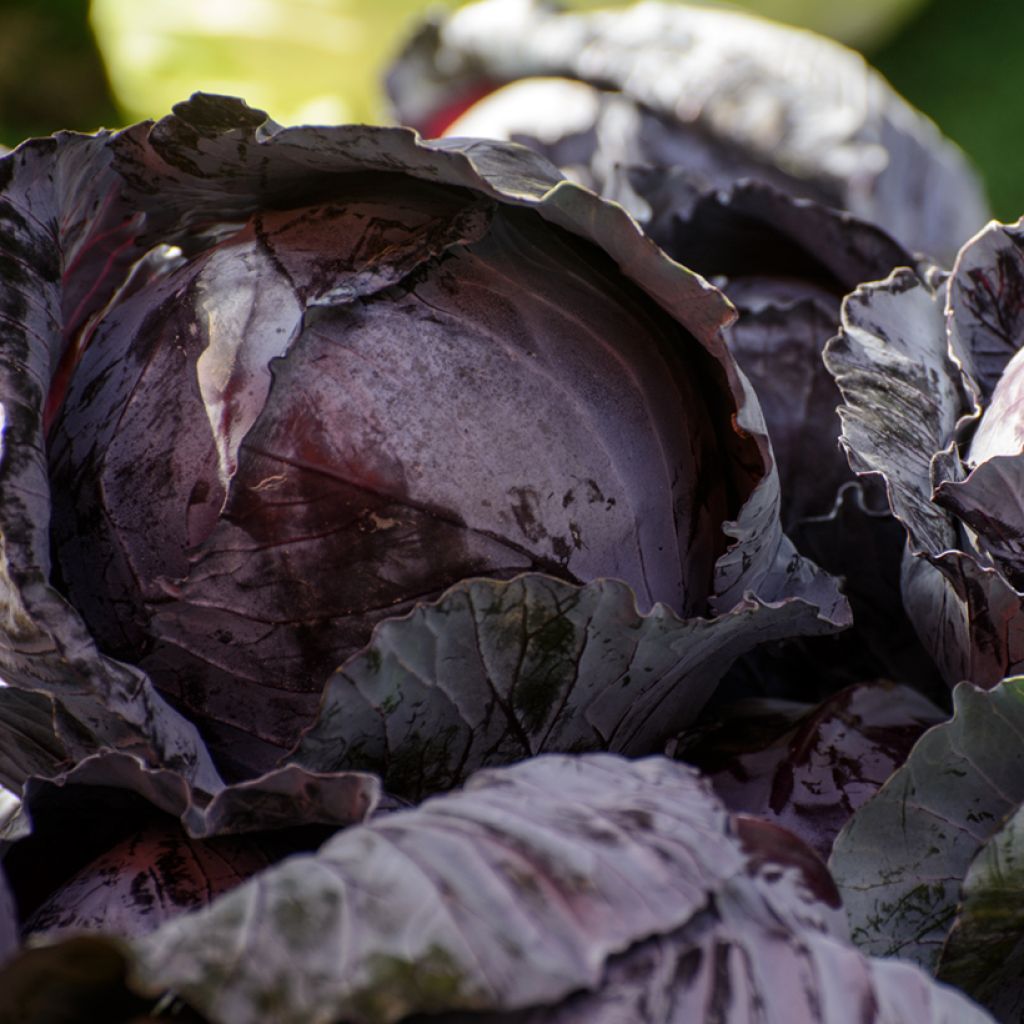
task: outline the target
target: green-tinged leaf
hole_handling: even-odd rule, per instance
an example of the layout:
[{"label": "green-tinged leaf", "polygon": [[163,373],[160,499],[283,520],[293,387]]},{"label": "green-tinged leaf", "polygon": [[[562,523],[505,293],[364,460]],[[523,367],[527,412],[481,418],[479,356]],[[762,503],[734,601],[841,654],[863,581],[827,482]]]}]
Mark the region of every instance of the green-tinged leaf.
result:
[{"label": "green-tinged leaf", "polygon": [[960,988],[991,1010],[1002,1021],[1019,1021],[1024,1013],[1024,878],[1024,809],[1019,807],[1004,826],[981,849],[969,867],[963,884],[962,901],[956,920],[942,951],[937,970],[939,978]]},{"label": "green-tinged leaf", "polygon": [[[129,965],[125,951],[116,943],[104,937],[79,936],[52,946],[25,949],[0,967],[0,1019],[12,1022],[36,1022],[50,1024],[90,1024],[101,1021],[105,1024],[128,1024],[137,1020],[154,1002],[131,993],[125,983]],[[194,1018],[185,1017],[183,1023],[193,1024]]]},{"label": "green-tinged leaf", "polygon": [[368,649],[353,658],[328,681],[318,719],[303,736],[291,759],[315,771],[330,772],[360,767],[382,773],[388,790],[413,797],[456,785],[476,769],[555,751],[610,750],[630,754],[648,752],[690,722],[705,704],[722,673],[736,657],[759,642],[825,628],[815,608],[799,599],[770,605],[749,599],[717,619],[681,619],[662,605],[641,616],[629,587],[615,581],[600,581],[581,588],[535,573],[507,582],[479,580],[458,584],[437,602],[421,605],[407,617],[380,624]]},{"label": "green-tinged leaf", "polygon": [[851,924],[851,935],[862,948],[877,955],[896,955],[934,968],[957,912],[963,880],[974,857],[1024,800],[1024,678],[1010,679],[988,692],[964,683],[955,689],[953,719],[928,731],[918,742],[905,763],[869,802],[857,811],[835,841],[830,866],[841,891]]},{"label": "green-tinged leaf", "polygon": [[[312,856],[298,856],[254,878],[201,913],[178,919],[137,943],[136,984],[148,992],[171,988],[219,1024],[305,1024],[343,1019],[358,1024],[386,1024],[413,1013],[460,1009],[509,1010],[560,1001],[574,991],[599,987],[609,958],[651,935],[671,933],[700,915],[727,885],[757,887],[761,852],[747,853],[717,800],[689,769],[660,758],[629,762],[609,754],[577,758],[547,756],[478,775],[462,790],[340,833]],[[818,892],[818,877],[791,862],[789,868],[765,868],[764,896],[774,907],[777,928],[837,934],[837,911]],[[804,849],[788,835],[779,849]]]}]

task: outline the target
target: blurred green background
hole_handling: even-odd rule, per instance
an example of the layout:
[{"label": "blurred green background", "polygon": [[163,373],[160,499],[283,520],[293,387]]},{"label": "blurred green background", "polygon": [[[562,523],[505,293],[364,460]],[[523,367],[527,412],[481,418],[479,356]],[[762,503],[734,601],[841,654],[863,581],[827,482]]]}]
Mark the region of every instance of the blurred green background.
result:
[{"label": "blurred green background", "polygon": [[[427,0],[91,0],[60,0],[0,0],[0,142],[12,146],[26,137],[65,128],[89,131],[101,126],[116,127],[148,116],[159,117],[197,88],[241,94],[282,122],[380,120],[386,115],[376,80],[413,20],[430,6]],[[1013,221],[1024,212],[1024,63],[1015,59],[1016,41],[1024,37],[1024,4],[1019,0],[987,0],[981,5],[948,0],[754,0],[741,6],[830,33],[859,48],[912,103],[927,113],[970,154],[985,179],[997,217]],[[454,6],[459,0],[435,0],[435,6]],[[599,6],[592,0],[576,0],[573,6]]]}]

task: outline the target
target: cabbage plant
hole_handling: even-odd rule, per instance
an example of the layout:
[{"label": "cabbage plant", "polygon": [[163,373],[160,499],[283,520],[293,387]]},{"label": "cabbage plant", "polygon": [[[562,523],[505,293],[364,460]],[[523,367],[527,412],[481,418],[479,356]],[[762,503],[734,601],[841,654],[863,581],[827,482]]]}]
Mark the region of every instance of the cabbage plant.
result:
[{"label": "cabbage plant", "polygon": [[[835,391],[819,357],[845,291],[874,276],[939,288],[943,274],[875,226],[809,198],[887,217],[905,178],[877,170],[864,139],[881,131],[886,158],[925,171],[929,237],[941,239],[980,209],[960,157],[882,90],[866,121],[815,170],[784,143],[682,123],[627,92],[628,73],[614,99],[620,114],[655,120],[705,166],[604,165],[607,202],[530,148],[484,139],[424,139],[406,128],[280,126],[236,98],[196,94],[155,125],[30,141],[0,161],[0,630],[0,782],[21,801],[0,823],[0,1019],[172,1019],[217,1024],[378,1024],[397,1021],[674,1024],[683,1020],[988,1021],[987,1013],[910,965],[877,960],[854,948],[824,855],[845,818],[889,799],[882,781],[941,712],[908,687],[874,684],[858,659],[824,671],[823,688],[859,683],[815,707],[809,647],[788,662],[803,703],[717,708],[725,727],[695,721],[734,662],[766,642],[826,638],[851,622],[838,582],[797,551],[785,530],[832,558],[843,535],[862,562],[895,566],[890,535],[914,501],[890,431],[852,470],[888,467],[891,517],[832,451]],[[982,380],[993,350],[981,342],[955,361],[938,399],[959,399],[937,467],[980,455]],[[869,339],[849,318],[864,288],[845,303],[846,328],[829,362],[850,408],[909,392],[891,369],[843,372],[844,343]],[[963,514],[962,556],[1013,585],[1013,541]],[[940,582],[944,558],[911,546],[907,599]],[[551,53],[585,27],[597,60],[610,22],[551,19]],[[944,508],[982,499],[955,473],[935,491]],[[676,48],[675,22],[652,5],[613,26],[659,24]],[[721,160],[738,150],[768,181],[739,183]],[[773,364],[802,401],[803,417],[772,388]],[[915,660],[886,662],[920,686]],[[867,595],[879,619],[903,613]],[[914,220],[889,224],[905,242]],[[644,213],[647,234],[622,206]]]},{"label": "cabbage plant", "polygon": [[844,302],[842,333],[826,348],[826,361],[843,394],[843,443],[857,472],[881,476],[893,513],[906,527],[907,545],[902,571],[904,602],[918,631],[950,686],[964,679],[986,688],[1015,673],[1024,660],[1024,591],[1019,573],[1023,521],[1020,514],[1021,433],[1016,392],[1019,387],[1020,297],[1022,291],[1021,226],[992,223],[965,244],[950,273],[934,267],[896,270],[887,280],[862,286]]},{"label": "cabbage plant", "polygon": [[53,772],[102,746],[138,754],[151,769],[180,771],[205,793],[221,793],[220,773],[246,780],[279,762],[308,733],[286,770],[293,781],[315,773],[376,769],[402,789],[454,784],[473,768],[553,749],[611,748],[641,754],[694,716],[733,657],[765,638],[835,629],[848,614],[834,584],[797,556],[779,528],[777,478],[756,400],[719,335],[732,312],[720,293],[664,256],[620,209],[603,203],[524,150],[491,143],[422,143],[402,129],[281,129],[238,101],[198,95],[155,126],[30,142],[6,159],[6,249],[9,342],[4,349],[4,576],[8,629],[0,705],[12,730],[60,723],[4,781]]},{"label": "cabbage plant", "polygon": [[[512,139],[538,149],[578,180],[607,193],[621,165],[686,168],[713,190],[750,177],[849,212],[884,227],[900,244],[946,262],[987,217],[982,187],[962,154],[855,52],[813,33],[782,26],[739,11],[649,0],[624,7],[590,11],[563,10],[539,0],[483,0],[427,21],[411,39],[389,73],[388,88],[398,119],[428,134],[475,135]],[[639,219],[647,219],[644,199],[620,196]]]}]

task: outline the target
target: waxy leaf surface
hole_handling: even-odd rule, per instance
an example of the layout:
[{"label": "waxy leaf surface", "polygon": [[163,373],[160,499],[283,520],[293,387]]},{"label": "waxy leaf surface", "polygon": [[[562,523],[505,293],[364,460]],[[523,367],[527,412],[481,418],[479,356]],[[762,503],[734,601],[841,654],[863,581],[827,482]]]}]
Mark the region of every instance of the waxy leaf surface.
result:
[{"label": "waxy leaf surface", "polygon": [[850,918],[853,940],[876,955],[896,955],[934,969],[957,915],[963,882],[975,857],[1024,801],[1024,680],[1009,679],[987,693],[965,682],[955,689],[953,719],[930,730],[918,741],[907,760],[872,799],[860,808],[837,838],[829,863]]}]

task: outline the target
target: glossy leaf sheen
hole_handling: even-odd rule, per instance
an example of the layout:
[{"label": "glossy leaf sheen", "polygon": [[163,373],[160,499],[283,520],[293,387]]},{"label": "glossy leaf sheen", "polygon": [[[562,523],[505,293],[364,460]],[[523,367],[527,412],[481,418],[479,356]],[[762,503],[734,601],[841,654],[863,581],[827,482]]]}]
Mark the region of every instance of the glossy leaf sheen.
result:
[{"label": "glossy leaf sheen", "polygon": [[1008,363],[1019,348],[1024,326],[1024,269],[1024,230],[1018,225],[991,225],[962,249],[955,264],[949,290],[950,338],[952,350],[961,361],[966,372],[977,385],[979,399],[987,405]]},{"label": "glossy leaf sheen", "polygon": [[755,643],[826,628],[814,607],[800,600],[767,605],[749,599],[717,618],[683,620],[661,605],[645,616],[638,613],[632,592],[619,582],[605,581],[580,589],[552,578],[530,575],[505,583],[483,580],[460,583],[435,604],[422,604],[406,619],[380,624],[370,645],[329,679],[317,720],[304,734],[290,758],[313,770],[328,772],[359,766],[381,772],[388,790],[412,797],[455,785],[480,767],[505,763],[548,751],[610,750],[637,755],[653,749],[696,716],[731,660]]},{"label": "glossy leaf sheen", "polygon": [[1024,800],[1024,685],[1016,678],[986,692],[964,683],[954,690],[955,715],[948,723],[934,727],[919,740],[906,762],[870,801],[858,810],[836,840],[830,863],[850,918],[852,939],[872,954],[901,956],[933,969],[956,916],[963,880],[975,855],[1001,828],[1004,821]]},{"label": "glossy leaf sheen", "polygon": [[[844,442],[856,471],[879,473],[885,481],[892,511],[909,531],[909,550],[904,559],[902,588],[907,611],[949,686],[965,678],[987,687],[1024,666],[1024,598],[1019,590],[1024,514],[1017,498],[1019,377],[1013,355],[1018,266],[1015,228],[992,224],[967,243],[950,277],[922,268],[921,276],[902,270],[887,281],[863,287],[845,302],[843,333],[826,348],[825,359],[843,394]],[[967,464],[961,459],[959,441],[966,441]]]}]

